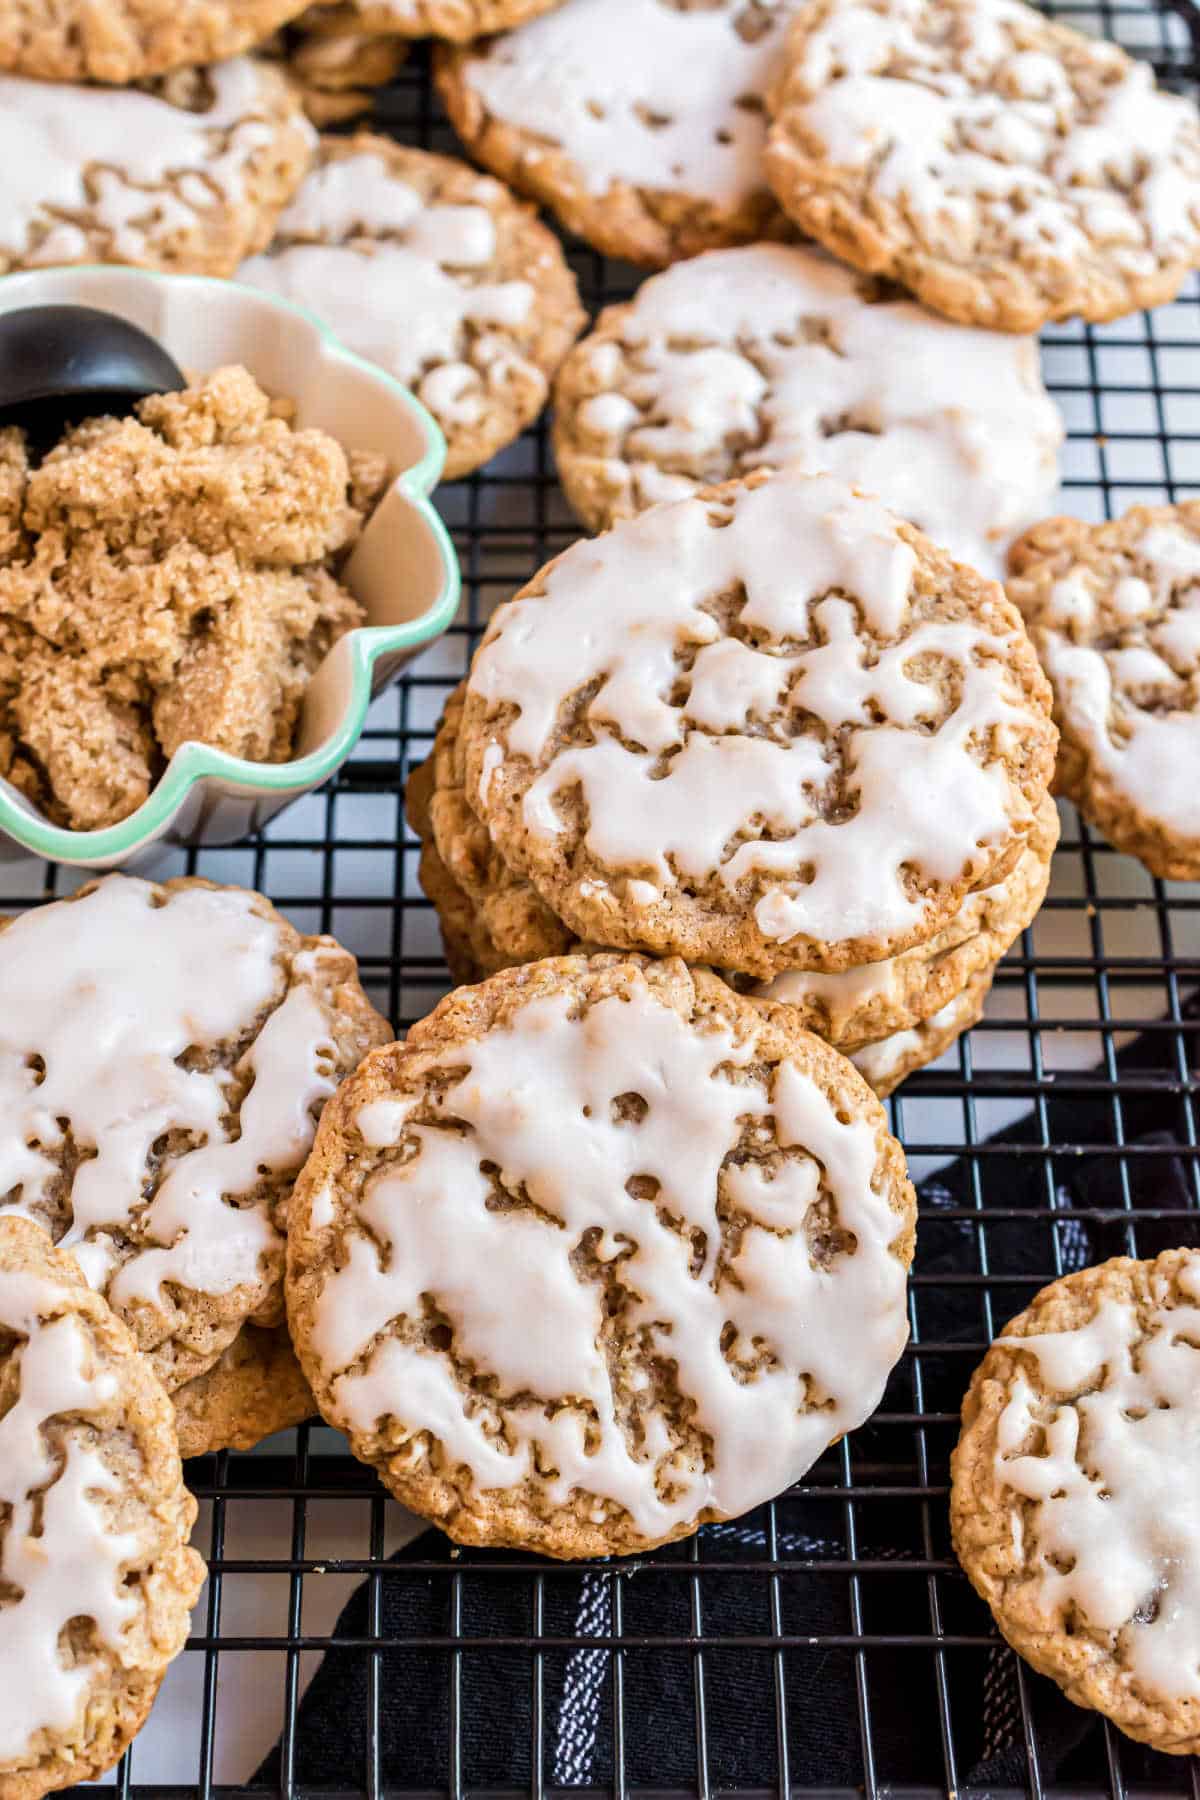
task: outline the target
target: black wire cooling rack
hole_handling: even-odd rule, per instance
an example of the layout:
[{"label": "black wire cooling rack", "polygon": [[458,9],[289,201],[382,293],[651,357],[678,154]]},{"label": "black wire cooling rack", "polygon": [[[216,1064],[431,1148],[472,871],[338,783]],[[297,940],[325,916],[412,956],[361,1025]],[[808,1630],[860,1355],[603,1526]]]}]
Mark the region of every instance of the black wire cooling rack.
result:
[{"label": "black wire cooling rack", "polygon": [[[734,1795],[1200,1795],[1200,1764],[1147,1753],[1068,1705],[1001,1645],[950,1554],[946,1513],[948,1465],[963,1386],[989,1339],[1044,1281],[1086,1262],[1200,1240],[1200,1169],[1190,996],[1200,984],[1200,891],[1158,883],[1067,815],[1048,905],[1003,965],[984,1022],[891,1103],[921,1188],[921,1225],[911,1293],[912,1341],[876,1417],[761,1513],[646,1559],[588,1567],[461,1553],[428,1535],[390,1561],[415,1528],[329,1430],[307,1426],[251,1454],[211,1457],[189,1467],[210,1574],[187,1652],[174,1664],[151,1722],[115,1776],[123,1796],[242,1796],[274,1743],[262,1782],[293,1797],[543,1794]],[[425,756],[443,699],[460,675],[490,610],[575,535],[554,477],[544,424],[478,476],[438,495],[463,560],[465,603],[452,629],[374,709],[359,749],[335,782],[285,812],[262,836],[230,850],[170,854],[154,873],[195,873],[261,888],[303,928],[330,930],[357,953],[371,994],[400,1028],[427,1011],[449,984],[401,802],[407,767]],[[1064,506],[1087,518],[1200,492],[1200,291],[1193,285],[1177,303],[1104,329],[1058,328],[1044,336],[1045,376],[1068,420]],[[1186,5],[1060,5],[1058,15],[1118,39],[1186,91],[1200,81],[1200,10]],[[453,150],[419,51],[380,103],[375,123],[405,141]],[[300,1700],[348,1600],[332,1661],[346,1675],[345,1697],[311,1719]],[[571,255],[593,305],[628,295],[635,275],[573,245]],[[64,890],[55,870],[27,863],[0,868],[4,903],[31,904]]]}]

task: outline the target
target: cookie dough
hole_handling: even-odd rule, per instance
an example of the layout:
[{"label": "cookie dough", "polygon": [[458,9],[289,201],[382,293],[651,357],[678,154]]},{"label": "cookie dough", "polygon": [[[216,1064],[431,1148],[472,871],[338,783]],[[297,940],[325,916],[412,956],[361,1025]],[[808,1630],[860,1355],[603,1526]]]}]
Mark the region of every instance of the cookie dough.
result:
[{"label": "cookie dough", "polygon": [[7,1800],[26,1800],[97,1777],[116,1762],[142,1725],[171,1659],[182,1649],[205,1572],[201,1558],[186,1545],[197,1507],[184,1487],[169,1398],[122,1323],[87,1285],[72,1257],[53,1248],[44,1232],[23,1219],[0,1218],[0,1696],[0,1794]]},{"label": "cookie dough", "polygon": [[440,90],[453,124],[473,157],[554,211],[565,226],[608,255],[653,267],[720,245],[752,241],[787,231],[762,177],[765,90],[782,50],[786,23],[798,0],[568,0],[552,12],[480,47],[442,51],[435,66]]},{"label": "cookie dough", "polygon": [[266,1328],[245,1324],[209,1370],[178,1388],[172,1395],[181,1456],[191,1458],[226,1449],[247,1450],[272,1434],[304,1422],[316,1413],[316,1404],[297,1361],[285,1325]]},{"label": "cookie dough", "polygon": [[554,443],[559,474],[571,505],[590,530],[598,530],[649,505],[767,467],[789,466],[841,476],[878,497],[955,556],[988,575],[1003,575],[1003,552],[1015,534],[1045,515],[1056,486],[1063,422],[1042,384],[1036,340],[952,325],[807,246],[757,245],[708,253],[642,283],[633,301],[604,310],[593,332],[570,354],[556,381]]},{"label": "cookie dough", "polygon": [[1055,518],[1034,529],[1014,547],[1009,592],[1022,613],[1054,693],[1055,716],[1061,735],[1055,784],[1117,848],[1138,857],[1156,876],[1180,880],[1200,879],[1200,789],[1194,777],[1200,755],[1200,501],[1187,501],[1175,507],[1136,507],[1117,521],[1092,526],[1071,518]]},{"label": "cookie dough", "polygon": [[0,772],[56,822],[78,830],[102,829],[135,812],[178,747],[195,740],[257,763],[289,760],[304,692],[332,643],[364,618],[359,604],[330,571],[353,543],[387,476],[381,458],[357,458],[320,430],[294,431],[243,368],[219,370],[185,391],[141,401],[135,417],[93,419],[73,429],[41,463],[28,467],[19,433],[9,432],[12,530],[5,534],[0,496],[0,589]]},{"label": "cookie dough", "polygon": [[46,1228],[128,1325],[169,1391],[209,1370],[247,1322],[273,1326],[282,1318],[283,1231],[293,1179],[308,1152],[321,1106],[368,1049],[391,1035],[359,986],[354,958],[329,937],[303,937],[259,894],[188,879],[159,884],[113,875],[2,924],[0,945],[0,1215],[26,1215]]},{"label": "cookie dough", "polygon": [[1096,1709],[1132,1737],[1173,1755],[1200,1752],[1200,1433],[1196,1427],[1200,1374],[1200,1251],[1178,1248],[1147,1262],[1120,1258],[1072,1274],[1046,1287],[993,1344],[971,1382],[952,1468],[951,1518],[956,1552],[1010,1645],[1079,1705]]},{"label": "cookie dough", "polygon": [[296,92],[280,71],[261,60],[238,58],[207,69],[181,71],[152,92],[134,89],[108,90],[0,75],[0,271],[75,263],[119,263],[166,271],[227,276],[270,239],[278,215],[303,178],[312,154],[313,134]]},{"label": "cookie dough", "polygon": [[730,484],[648,511],[566,551],[494,615],[468,681],[461,731],[465,796],[502,858],[580,939],[668,954],[766,978],[786,968],[843,969],[895,955],[948,926],[969,892],[1004,880],[1022,855],[1054,767],[1049,692],[1017,614],[999,587],[950,559],[877,503],[833,479],[786,472]]},{"label": "cookie dough", "polygon": [[1156,89],[1151,69],[1114,45],[1080,34],[1016,0],[809,0],[796,14],[769,101],[774,115],[764,167],[777,197],[797,225],[854,267],[901,281],[927,305],[955,319],[1022,333],[1074,314],[1098,322],[1171,299],[1200,259],[1200,121],[1191,102]]},{"label": "cookie dough", "polygon": [[547,400],[549,380],[585,323],[575,282],[555,237],[500,185],[460,162],[362,133],[354,138],[323,138],[315,168],[282,219],[273,245],[239,270],[239,279],[318,311],[344,343],[410,387],[433,414],[447,438],[447,478],[458,477],[483,464],[537,416]]},{"label": "cookie dough", "polygon": [[640,1551],[752,1508],[800,1477],[827,1445],[871,1414],[906,1340],[905,1291],[915,1218],[915,1198],[878,1103],[845,1060],[793,1024],[787,1011],[742,1000],[713,975],[670,961],[603,955],[543,961],[450,996],[400,1044],[375,1053],[328,1107],[294,1197],[288,1251],[288,1309],[294,1342],[323,1411],[399,1498],[462,1542],[518,1546],[565,1558]]}]

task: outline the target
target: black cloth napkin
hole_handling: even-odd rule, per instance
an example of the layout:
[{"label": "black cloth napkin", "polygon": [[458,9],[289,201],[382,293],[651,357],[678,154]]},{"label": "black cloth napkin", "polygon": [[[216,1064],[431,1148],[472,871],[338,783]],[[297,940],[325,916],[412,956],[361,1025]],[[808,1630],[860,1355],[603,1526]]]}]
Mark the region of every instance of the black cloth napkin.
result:
[{"label": "black cloth napkin", "polygon": [[[393,1789],[444,1788],[455,1756],[464,1786],[528,1787],[536,1775],[533,1745],[538,1740],[546,1786],[611,1786],[621,1764],[628,1784],[687,1790],[698,1786],[702,1741],[712,1787],[774,1787],[786,1772],[796,1786],[861,1786],[868,1737],[880,1782],[945,1783],[934,1659],[928,1649],[868,1651],[865,1722],[855,1653],[818,1642],[856,1630],[846,1574],[799,1568],[774,1582],[743,1567],[766,1558],[845,1559],[849,1552],[845,1508],[838,1499],[806,1498],[777,1505],[773,1540],[763,1514],[705,1529],[699,1544],[708,1569],[699,1580],[687,1573],[694,1546],[677,1544],[651,1558],[571,1574],[514,1553],[456,1552],[440,1532],[428,1531],[394,1558],[380,1581],[378,1750],[382,1780]],[[1016,1147],[1058,1144],[1048,1184],[1044,1157],[1014,1155],[950,1166],[924,1185],[916,1267],[925,1277],[979,1272],[977,1226],[938,1214],[989,1201],[1018,1216],[986,1228],[990,1272],[1016,1279],[997,1286],[996,1330],[1027,1301],[1055,1261],[1066,1271],[1129,1251],[1132,1212],[1139,1256],[1200,1239],[1187,1165],[1168,1151],[1184,1139],[1183,1100],[1162,1077],[1176,1071],[1177,1034],[1147,1031],[1118,1056],[1125,1142],[1162,1153],[1120,1158],[1070,1149],[1115,1143],[1112,1098],[1071,1077],[1069,1094],[1047,1101],[1045,1129],[1035,1113],[988,1142]],[[958,1778],[971,1786],[1027,1786],[1029,1776],[1015,1659],[1000,1647],[948,1655],[946,1667]],[[371,1719],[370,1653],[334,1645],[325,1655],[300,1705],[296,1733],[296,1778],[307,1787],[364,1787]],[[1066,1702],[1051,1684],[1025,1671],[1042,1782],[1108,1782],[1102,1723]],[[927,1578],[902,1573],[863,1578],[857,1596],[862,1630],[887,1635],[930,1631]],[[854,1552],[860,1560],[921,1555],[916,1504],[900,1501],[859,1507]],[[981,1339],[979,1285],[923,1283],[918,1309],[922,1340]],[[606,1648],[532,1649],[473,1641],[529,1638],[539,1622],[541,1637],[703,1637],[734,1640],[694,1658],[687,1649],[629,1648],[617,1672]],[[924,1409],[956,1412],[972,1363],[961,1355],[922,1361]],[[987,1619],[965,1582],[941,1582],[947,1630],[984,1631]],[[370,1583],[361,1585],[338,1618],[334,1638],[370,1637]],[[1124,1777],[1164,1784],[1175,1762],[1123,1744]],[[775,1620],[786,1635],[819,1640],[781,1656],[751,1640],[770,1636]],[[468,1643],[457,1658],[414,1642],[453,1631]],[[281,1764],[278,1746],[255,1775],[255,1785],[278,1788]],[[1197,1062],[1193,1002],[1185,1042],[1189,1069]],[[1054,1209],[1121,1216],[1055,1220]],[[897,1407],[913,1404],[908,1386],[895,1389]],[[1145,1074],[1156,1076],[1152,1092],[1137,1091]],[[944,1519],[934,1553],[945,1554]],[[1190,1215],[1156,1219],[1146,1209]],[[870,1457],[872,1426],[859,1439]]]}]

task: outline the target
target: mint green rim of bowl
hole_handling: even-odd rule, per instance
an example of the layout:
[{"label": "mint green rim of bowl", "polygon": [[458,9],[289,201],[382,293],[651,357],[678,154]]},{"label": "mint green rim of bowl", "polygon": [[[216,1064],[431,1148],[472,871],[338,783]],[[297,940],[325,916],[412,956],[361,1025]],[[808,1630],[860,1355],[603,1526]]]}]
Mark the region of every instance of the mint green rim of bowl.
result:
[{"label": "mint green rim of bowl", "polygon": [[446,459],[446,442],[434,418],[408,389],[376,364],[350,350],[318,315],[302,306],[231,280],[89,264],[15,272],[0,278],[0,295],[17,283],[33,289],[40,278],[51,275],[105,275],[138,284],[184,284],[228,292],[232,287],[312,325],[333,360],[363,371],[399,398],[421,431],[426,447],[423,457],[400,473],[394,483],[425,521],[432,533],[443,569],[443,584],[435,601],[418,618],[401,625],[356,627],[345,636],[350,655],[350,697],[340,724],[323,745],[305,757],[278,764],[250,762],[201,743],[187,742],[172,757],[168,770],[139,808],[120,823],[94,831],[71,831],[35,817],[0,788],[0,831],[39,857],[68,865],[128,856],[160,836],[200,781],[215,777],[236,790],[263,796],[311,790],[327,781],[345,761],[360,738],[370,704],[374,666],[382,658],[417,649],[441,636],[453,620],[461,595],[461,571],[447,528],[429,497],[438,482]]}]

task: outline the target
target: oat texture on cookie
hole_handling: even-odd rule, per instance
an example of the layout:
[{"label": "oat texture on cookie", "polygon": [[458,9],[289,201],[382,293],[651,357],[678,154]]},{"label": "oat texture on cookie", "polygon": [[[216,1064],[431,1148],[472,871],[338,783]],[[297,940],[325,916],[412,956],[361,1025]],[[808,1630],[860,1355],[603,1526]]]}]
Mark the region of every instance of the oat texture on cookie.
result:
[{"label": "oat texture on cookie", "polygon": [[547,15],[478,47],[444,50],[436,67],[440,90],[458,134],[480,162],[554,210],[565,225],[606,254],[657,267],[708,248],[777,235],[785,229],[762,176],[765,90],[776,69],[792,0],[585,0],[567,0]]},{"label": "oat texture on cookie", "polygon": [[1051,685],[1061,738],[1056,783],[1115,846],[1140,858],[1159,877],[1184,880],[1200,879],[1200,798],[1190,774],[1200,753],[1200,502],[1188,501],[1174,507],[1135,508],[1118,520],[1094,526],[1069,518],[1047,520],[1014,546],[1009,594],[1021,610]]},{"label": "oat texture on cookie", "polygon": [[26,1220],[0,1219],[0,1715],[0,1792],[6,1800],[29,1800],[100,1774],[116,1762],[143,1722],[170,1660],[182,1649],[205,1567],[186,1542],[197,1508],[184,1487],[169,1398],[119,1320],[87,1286],[71,1256],[54,1249],[44,1233]]},{"label": "oat texture on cookie", "polygon": [[688,1534],[705,1520],[744,1513],[799,1477],[828,1444],[871,1413],[906,1339],[905,1292],[914,1221],[914,1197],[879,1105],[845,1060],[795,1025],[788,1011],[742,1000],[713,975],[670,961],[595,955],[542,961],[453,994],[400,1045],[375,1053],[329,1107],[296,1194],[289,1238],[288,1307],[293,1338],[322,1408],[398,1496],[463,1541],[519,1545],[562,1557],[632,1551]]},{"label": "oat texture on cookie", "polygon": [[324,138],[315,168],[282,218],[271,249],[242,266],[240,279],[318,311],[346,344],[412,388],[435,416],[447,439],[447,475],[455,478],[481,465],[538,415],[546,401],[550,379],[584,323],[575,280],[553,235],[499,183],[458,161],[363,134],[351,139]]},{"label": "oat texture on cookie", "polygon": [[0,934],[0,1173],[1,1215],[24,1215],[43,1226],[123,1318],[169,1390],[205,1373],[247,1321],[273,1325],[282,1317],[283,1236],[291,1184],[311,1145],[317,1114],[339,1081],[388,1030],[359,987],[354,959],[330,938],[302,937],[258,894],[187,879],[158,885],[114,874],[70,897],[5,921]]},{"label": "oat texture on cookie", "polygon": [[206,70],[187,70],[166,79],[157,91],[105,89],[0,75],[0,166],[5,170],[0,205],[0,271],[86,262],[126,263],[158,270],[227,276],[269,240],[277,216],[303,177],[312,153],[313,134],[296,92],[279,71],[260,59],[237,58]]},{"label": "oat texture on cookie", "polygon": [[1084,36],[1016,0],[808,0],[796,16],[770,100],[774,114],[765,167],[778,198],[800,227],[859,269],[895,277],[934,309],[968,322],[1025,332],[1070,314],[1101,321],[1172,298],[1200,257],[1200,121],[1191,103],[1156,88],[1151,69],[1111,43]]},{"label": "oat texture on cookie", "polygon": [[1044,797],[1055,750],[1047,687],[1017,614],[998,585],[957,564],[876,502],[832,479],[786,472],[735,483],[651,510],[567,551],[494,616],[468,681],[461,732],[466,798],[508,866],[526,879],[581,939],[682,956],[765,978],[787,967],[841,969],[893,955],[946,927],[970,891],[1003,880],[1021,856]]},{"label": "oat texture on cookie", "polygon": [[351,0],[352,9],[365,30],[380,33],[395,33],[403,37],[433,36],[461,43],[492,33],[509,30],[554,9],[563,0]]},{"label": "oat texture on cookie", "polygon": [[100,0],[90,5],[83,0],[0,0],[0,68],[46,81],[97,82],[125,85],[191,66],[217,64],[259,44],[278,27],[302,11],[307,0]]},{"label": "oat texture on cookie", "polygon": [[1004,550],[1016,533],[1044,515],[1055,486],[1063,422],[1042,384],[1035,340],[953,325],[809,247],[761,244],[698,256],[643,283],[633,301],[608,309],[562,367],[555,389],[555,450],[560,477],[574,509],[592,530],[658,502],[765,467],[789,466],[839,475],[878,497],[955,555],[988,575],[1002,573]]},{"label": "oat texture on cookie", "polygon": [[1200,1751],[1200,1438],[1196,1423],[1200,1377],[1200,1253],[1180,1248],[1143,1262],[1122,1258],[1069,1275],[1045,1289],[993,1344],[972,1382],[964,1405],[962,1435],[953,1460],[952,1523],[958,1556],[1010,1644],[1078,1704],[1099,1710],[1130,1735],[1171,1754]]},{"label": "oat texture on cookie", "polygon": [[296,1358],[285,1323],[268,1328],[246,1323],[210,1368],[175,1390],[171,1395],[181,1455],[187,1459],[226,1449],[250,1449],[269,1436],[310,1419],[318,1409]]}]

